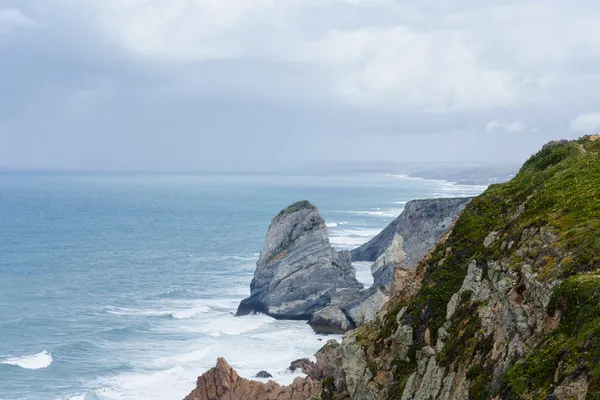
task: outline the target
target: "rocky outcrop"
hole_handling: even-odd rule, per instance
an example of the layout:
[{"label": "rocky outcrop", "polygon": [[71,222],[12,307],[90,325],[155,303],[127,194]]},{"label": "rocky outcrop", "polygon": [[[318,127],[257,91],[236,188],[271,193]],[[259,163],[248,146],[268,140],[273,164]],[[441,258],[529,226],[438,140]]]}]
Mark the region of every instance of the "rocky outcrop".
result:
[{"label": "rocky outcrop", "polygon": [[403,239],[402,249],[406,253],[405,268],[413,268],[438,241],[443,234],[447,231],[452,223],[473,198],[440,198],[434,199],[414,200],[407,202],[402,213],[380,233],[368,242],[350,252],[353,261],[376,261],[391,245],[396,235],[400,235]]},{"label": "rocky outcrop", "polygon": [[323,381],[335,382],[335,388],[327,389],[338,399],[464,400],[471,399],[551,399],[560,400],[600,398],[600,305],[600,206],[593,196],[600,180],[600,146],[597,141],[584,138],[577,141],[550,143],[526,162],[517,176],[510,182],[492,187],[471,202],[436,248],[413,269],[395,269],[388,302],[370,323],[346,334],[335,351],[333,369]]},{"label": "rocky outcrop", "polygon": [[326,225],[316,206],[306,201],[293,203],[274,217],[268,229],[263,249],[258,260],[256,270],[251,285],[251,295],[242,301],[238,308],[237,315],[245,315],[252,312],[264,313],[276,318],[295,319],[310,319],[316,312],[334,304],[339,304],[356,294],[364,286],[356,280],[355,271],[347,251],[337,252],[330,244]]},{"label": "rocky outcrop", "polygon": [[357,294],[351,299],[342,304],[335,304],[316,312],[309,322],[315,331],[325,333],[341,333],[360,326],[372,320],[379,309],[389,300],[389,287],[396,269],[410,270],[434,247],[442,235],[446,233],[459,214],[472,198],[444,198],[442,199],[416,200],[408,202],[400,216],[389,225],[377,236],[351,253],[354,260],[375,261],[370,270],[375,281],[371,287]]},{"label": "rocky outcrop", "polygon": [[198,378],[197,383],[197,387],[183,400],[304,400],[308,399],[315,393],[320,392],[320,383],[310,378],[296,378],[290,386],[282,386],[272,381],[265,383],[257,381],[253,381],[239,377],[235,370],[222,358],[218,358],[216,366]]},{"label": "rocky outcrop", "polygon": [[321,386],[312,394],[313,398],[377,400],[484,400],[519,399],[588,400],[600,398],[600,219],[600,204],[596,201],[600,177],[600,141],[588,137],[575,141],[551,142],[526,162],[517,176],[511,182],[492,186],[468,205],[434,249],[413,268],[394,268],[388,301],[370,322],[345,334],[341,343],[329,343],[316,354],[317,363],[301,363],[309,378],[321,380]]}]

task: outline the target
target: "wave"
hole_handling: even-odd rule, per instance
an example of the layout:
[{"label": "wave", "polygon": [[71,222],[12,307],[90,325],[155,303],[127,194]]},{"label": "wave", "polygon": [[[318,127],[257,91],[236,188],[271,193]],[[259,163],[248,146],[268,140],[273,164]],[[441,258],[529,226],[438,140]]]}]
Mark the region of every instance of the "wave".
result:
[{"label": "wave", "polygon": [[330,243],[335,247],[343,249],[347,249],[356,247],[362,245],[375,236],[380,233],[381,229],[344,229],[333,231],[330,235]]},{"label": "wave", "polygon": [[370,238],[362,237],[355,237],[339,236],[341,237],[332,236],[330,238],[330,242],[333,247],[338,248],[345,250],[357,247],[367,242]]},{"label": "wave", "polygon": [[337,223],[333,222],[331,223],[327,223],[326,226],[329,227],[337,227],[338,225]]},{"label": "wave", "polygon": [[139,309],[128,308],[120,307],[108,307],[104,310],[110,314],[128,316],[162,316],[171,315],[172,311],[166,310]]},{"label": "wave", "polygon": [[335,231],[333,235],[336,236],[340,236],[361,237],[365,237],[370,238],[375,236],[380,233],[381,229],[362,229],[346,229]]},{"label": "wave", "polygon": [[394,209],[382,210],[380,209],[370,210],[348,211],[344,211],[349,214],[365,216],[373,217],[394,218],[400,215],[403,209],[404,208],[392,208]]},{"label": "wave", "polygon": [[155,298],[176,299],[185,299],[191,297],[197,297],[197,291],[188,289],[172,289],[174,290],[169,290],[165,292],[160,293],[150,297],[151,298]]},{"label": "wave", "polygon": [[174,364],[187,363],[202,360],[209,354],[210,348],[206,347],[202,349],[189,352],[166,357],[159,358],[152,363],[159,366]]},{"label": "wave", "polygon": [[178,311],[173,312],[169,314],[172,318],[177,319],[185,319],[192,318],[198,315],[209,312],[212,310],[207,306],[202,305],[204,306],[199,306],[194,308]]},{"label": "wave", "polygon": [[119,307],[108,307],[104,310],[110,314],[126,316],[157,316],[161,317],[167,316],[176,319],[188,319],[204,313],[210,312],[211,310],[207,305],[200,305],[189,308],[177,309],[139,309]]},{"label": "wave", "polygon": [[20,357],[10,358],[0,361],[0,364],[5,364],[17,366],[25,369],[29,369],[34,370],[41,369],[49,367],[52,363],[53,359],[51,355],[48,351],[43,351],[33,355],[29,355]]},{"label": "wave", "polygon": [[456,183],[451,181],[440,179],[425,178],[412,176],[401,174],[389,174],[386,176],[398,179],[416,181],[425,181],[439,183],[446,183],[453,184]]}]

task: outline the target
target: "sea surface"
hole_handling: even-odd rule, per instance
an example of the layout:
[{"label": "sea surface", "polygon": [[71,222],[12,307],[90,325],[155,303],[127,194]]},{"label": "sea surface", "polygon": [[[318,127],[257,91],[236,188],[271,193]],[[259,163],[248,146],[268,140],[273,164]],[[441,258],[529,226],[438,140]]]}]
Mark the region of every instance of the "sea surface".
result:
[{"label": "sea surface", "polygon": [[[270,219],[280,210],[294,201],[308,199],[319,207],[329,227],[332,244],[339,249],[352,249],[375,235],[401,212],[405,202],[411,199],[476,195],[486,188],[382,174],[339,174],[335,176],[261,175],[0,173],[0,400],[96,399],[180,400],[194,388],[196,377],[214,365],[217,357],[222,356],[246,378],[266,369],[280,383],[290,383],[296,375],[285,371],[291,360],[312,355],[331,337],[317,336],[303,321],[278,321],[263,315],[233,317],[239,301],[249,294],[249,285]],[[368,285],[372,282],[368,263],[357,263],[357,276]]]}]

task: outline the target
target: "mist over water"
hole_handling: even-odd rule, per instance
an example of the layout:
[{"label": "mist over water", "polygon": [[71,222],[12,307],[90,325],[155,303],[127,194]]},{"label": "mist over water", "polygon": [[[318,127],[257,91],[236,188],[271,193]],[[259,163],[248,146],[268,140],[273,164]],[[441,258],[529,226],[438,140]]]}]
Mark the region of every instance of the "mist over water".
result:
[{"label": "mist over water", "polygon": [[[281,209],[294,201],[308,199],[319,207],[328,225],[332,244],[339,249],[352,249],[375,235],[400,213],[408,199],[475,195],[485,189],[481,186],[456,185],[446,182],[388,176],[384,174],[346,174],[326,176],[159,174],[69,174],[1,173],[0,178],[0,358],[0,399],[20,399],[182,399],[195,385],[196,377],[215,364],[216,357],[222,356],[246,378],[266,369],[278,382],[289,383],[296,376],[285,371],[291,360],[311,355],[331,337],[317,336],[303,321],[277,321],[264,315],[233,317],[239,301],[248,295],[254,268],[270,219]],[[356,263],[358,279],[368,284],[372,283],[368,263]]]}]

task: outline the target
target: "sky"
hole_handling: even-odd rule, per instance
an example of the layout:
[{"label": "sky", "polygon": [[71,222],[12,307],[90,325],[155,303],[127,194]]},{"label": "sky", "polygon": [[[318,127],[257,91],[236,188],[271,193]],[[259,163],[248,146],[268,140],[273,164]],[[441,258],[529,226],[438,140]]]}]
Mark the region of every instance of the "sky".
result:
[{"label": "sky", "polygon": [[600,2],[593,0],[486,0],[167,0],[0,0],[0,169],[223,171],[273,170],[325,162],[433,162],[521,163],[545,142],[600,131]]}]

